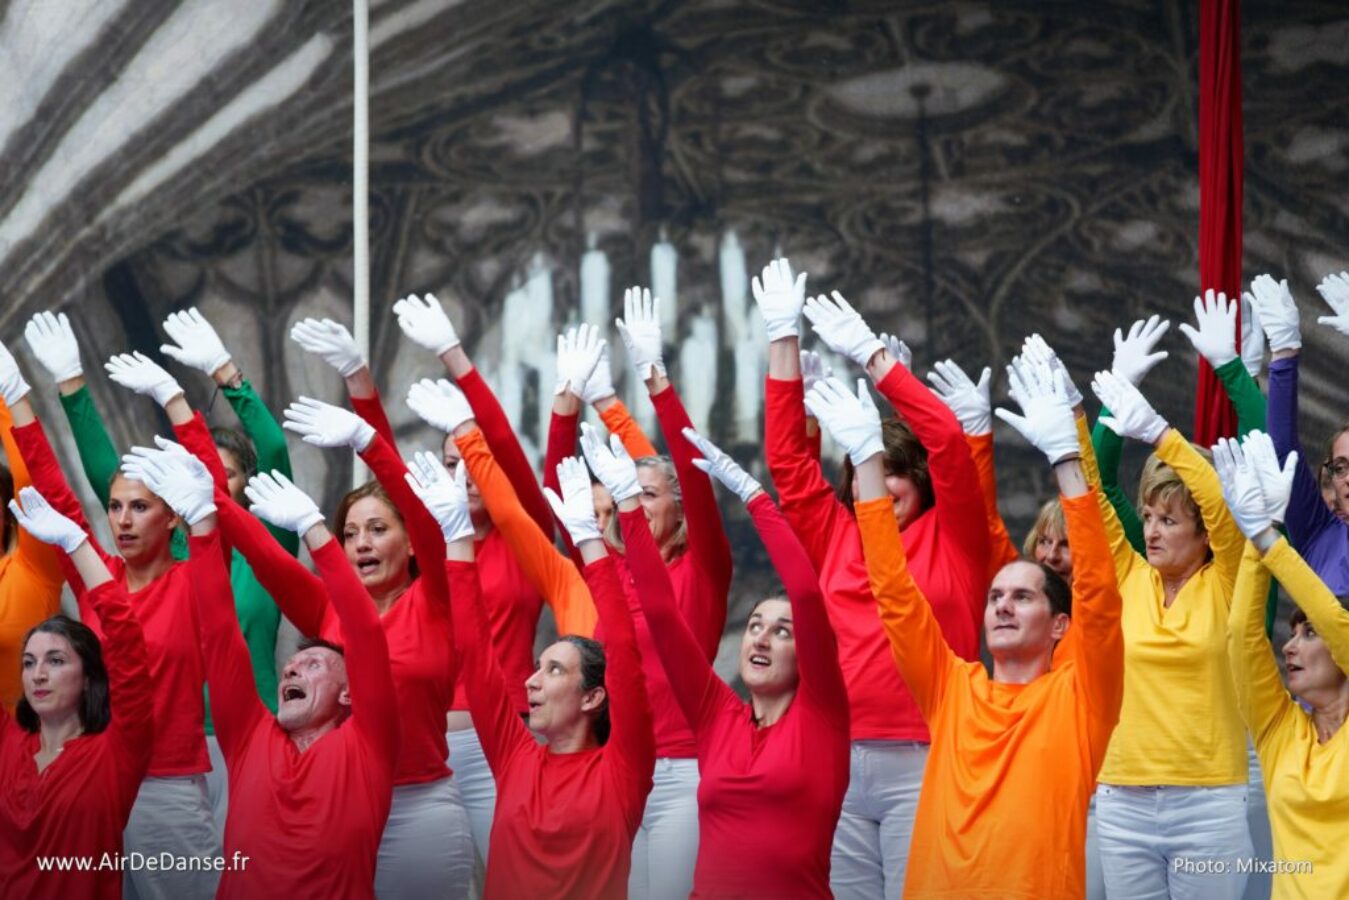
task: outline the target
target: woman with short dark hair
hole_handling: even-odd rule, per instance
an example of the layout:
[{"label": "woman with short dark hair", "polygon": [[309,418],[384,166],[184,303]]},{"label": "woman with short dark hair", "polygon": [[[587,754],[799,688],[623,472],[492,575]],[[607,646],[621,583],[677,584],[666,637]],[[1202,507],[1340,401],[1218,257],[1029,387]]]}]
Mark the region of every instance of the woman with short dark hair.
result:
[{"label": "woman with short dark hair", "polygon": [[[0,707],[0,897],[121,897],[122,873],[114,867],[99,868],[100,859],[120,858],[123,848],[122,833],[151,758],[154,730],[152,683],[144,638],[126,592],[93,548],[84,529],[52,508],[31,486],[20,491],[21,504],[9,501],[20,524],[36,538],[59,546],[84,583],[91,606],[98,612],[107,652],[91,629],[60,614],[34,627],[24,640],[22,665],[23,699],[14,718]],[[52,870],[63,860],[74,860],[69,870]]]}]

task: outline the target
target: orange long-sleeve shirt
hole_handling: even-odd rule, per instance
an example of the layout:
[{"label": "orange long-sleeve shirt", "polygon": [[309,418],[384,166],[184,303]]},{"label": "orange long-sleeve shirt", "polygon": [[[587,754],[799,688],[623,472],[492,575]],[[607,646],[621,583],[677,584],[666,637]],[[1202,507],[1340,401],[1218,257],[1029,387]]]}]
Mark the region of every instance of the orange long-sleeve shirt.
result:
[{"label": "orange long-sleeve shirt", "polygon": [[962,897],[1037,898],[1083,896],[1085,889],[1085,826],[1089,797],[1119,712],[1123,689],[1123,646],[1120,628],[1121,604],[1108,543],[1093,493],[1062,500],[1074,557],[1073,629],[1081,632],[1054,669],[1026,684],[993,682],[981,663],[963,660],[950,649],[927,602],[910,575],[888,497],[859,503],[855,507],[871,584],[895,661],[929,727],[932,741],[914,825],[905,885],[905,897]]},{"label": "orange long-sleeve shirt", "polygon": [[[33,537],[15,523],[18,534],[16,549],[0,558],[0,703],[6,711],[12,713],[22,693],[20,660],[24,635],[34,626],[59,611],[63,577],[56,550]],[[0,436],[13,480],[14,497],[24,487],[32,484],[30,475],[11,433],[12,421],[10,410],[0,400]]]}]

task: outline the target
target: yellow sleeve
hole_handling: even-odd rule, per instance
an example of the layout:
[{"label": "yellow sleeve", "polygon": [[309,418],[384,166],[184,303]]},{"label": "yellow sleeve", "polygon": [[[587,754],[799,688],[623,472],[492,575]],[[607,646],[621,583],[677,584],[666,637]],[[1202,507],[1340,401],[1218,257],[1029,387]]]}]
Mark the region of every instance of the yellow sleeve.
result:
[{"label": "yellow sleeve", "polygon": [[[13,562],[18,563],[48,588],[54,586],[58,594],[64,579],[56,549],[29,534],[26,530],[14,523],[13,527],[17,529],[17,545]],[[13,424],[11,413],[7,406],[0,399],[0,436],[13,480],[13,496],[17,498],[19,491],[24,487],[31,486],[33,481],[11,432]],[[56,612],[56,605],[52,604],[52,613]],[[0,548],[1,554],[8,548]]]},{"label": "yellow sleeve", "polygon": [[880,618],[891,648],[892,656],[927,722],[932,723],[958,659],[946,642],[929,604],[910,574],[895,520],[891,500],[887,497],[856,503],[855,508],[871,589],[878,603]]},{"label": "yellow sleeve", "polygon": [[1285,690],[1270,642],[1264,631],[1264,618],[1270,575],[1256,547],[1248,542],[1241,560],[1229,613],[1227,642],[1229,667],[1233,678],[1238,708],[1258,751],[1292,709],[1293,702]]},{"label": "yellow sleeve", "polygon": [[1189,490],[1199,508],[1207,531],[1214,560],[1214,569],[1225,589],[1224,593],[1229,599],[1234,586],[1246,542],[1233,520],[1222,496],[1221,486],[1216,471],[1177,429],[1169,428],[1156,449],[1159,458],[1174,469]]},{"label": "yellow sleeve", "polygon": [[1083,470],[1101,513],[1118,582],[1122,584],[1134,567],[1138,565],[1146,565],[1146,560],[1135,551],[1130,543],[1113,506],[1101,487],[1100,476],[1086,416],[1075,417]]},{"label": "yellow sleeve", "polygon": [[1333,659],[1341,671],[1349,673],[1349,613],[1327,586],[1284,538],[1280,538],[1265,556],[1263,562],[1297,605],[1306,615],[1308,620],[1329,650]]},{"label": "yellow sleeve", "polygon": [[526,577],[553,610],[560,634],[593,636],[597,620],[595,606],[582,576],[573,564],[557,550],[523,506],[506,476],[494,459],[481,430],[475,429],[469,433],[456,438],[455,442],[481,495],[494,527],[500,530]]},{"label": "yellow sleeve", "polygon": [[629,455],[634,459],[660,455],[646,436],[621,400],[617,400],[600,414],[601,419],[610,433],[618,435]]}]

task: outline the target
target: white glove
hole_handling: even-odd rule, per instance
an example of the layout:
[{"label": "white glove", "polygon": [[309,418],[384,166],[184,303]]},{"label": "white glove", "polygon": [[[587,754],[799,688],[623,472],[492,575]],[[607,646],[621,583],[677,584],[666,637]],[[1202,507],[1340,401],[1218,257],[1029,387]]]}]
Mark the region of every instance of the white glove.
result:
[{"label": "white glove", "polygon": [[183,364],[201,371],[210,376],[231,360],[231,355],[210,323],[194,306],[187,310],[170,314],[163,324],[165,332],[177,344],[165,344],[160,347],[161,352]]},{"label": "white glove", "polygon": [[434,381],[428,378],[410,385],[406,401],[407,406],[422,420],[441,431],[451,433],[461,425],[474,418],[473,412],[466,398],[460,389],[445,379]]},{"label": "white glove", "polygon": [[1273,522],[1268,514],[1264,496],[1255,470],[1247,461],[1240,445],[1234,438],[1220,438],[1212,448],[1215,470],[1219,478],[1224,499],[1238,527],[1247,538],[1251,539],[1272,527]]},{"label": "white glove", "polygon": [[90,538],[88,534],[76,523],[51,507],[42,495],[33,487],[25,486],[18,492],[18,498],[9,500],[9,508],[21,526],[40,541],[60,547],[67,555],[71,554]]},{"label": "white glove", "polygon": [[933,386],[933,391],[952,412],[960,423],[965,434],[972,436],[988,434],[992,431],[990,390],[991,370],[987,367],[983,368],[978,383],[973,382],[959,365],[949,359],[935,363],[933,371],[926,376]]},{"label": "white glove", "polygon": [[576,457],[567,457],[560,461],[557,468],[561,497],[547,486],[543,490],[555,516],[562,524],[573,543],[578,545],[586,541],[602,539],[595,511],[590,479],[584,462]]},{"label": "white glove", "polygon": [[1335,316],[1318,316],[1318,323],[1329,326],[1349,337],[1349,271],[1337,274],[1327,275],[1317,287],[1317,291],[1325,301],[1334,310]]},{"label": "white glove", "polygon": [[1013,393],[1022,409],[1023,415],[1018,416],[1003,408],[996,409],[997,417],[1014,428],[1030,443],[1046,455],[1051,465],[1080,456],[1077,430],[1072,405],[1068,400],[1063,373],[1054,370],[1044,361],[1032,364],[1018,357],[1007,368],[1010,383],[1014,385]]},{"label": "white glove", "polygon": [[409,471],[405,473],[405,481],[438,523],[447,544],[474,536],[475,528],[471,518],[466,487],[467,472],[464,460],[458,460],[453,476],[447,471],[439,458],[425,451],[418,451],[407,464]]},{"label": "white glove", "polygon": [[[601,348],[599,358],[589,377],[586,381],[581,391],[581,400],[587,404],[592,404],[609,397],[615,396],[616,392],[613,382],[609,348],[606,340],[600,340]],[[595,328],[597,336],[600,331]]]},{"label": "white glove", "polygon": [[1286,510],[1290,499],[1298,460],[1298,451],[1291,451],[1281,467],[1272,438],[1265,432],[1253,429],[1243,440],[1242,448],[1247,462],[1255,472],[1265,501],[1266,514],[1275,524],[1284,522]]},{"label": "white glove", "polygon": [[115,354],[104,366],[113,381],[139,394],[150,396],[161,406],[166,406],[173,398],[183,395],[184,391],[175,379],[160,366],[137,350],[131,354]]},{"label": "white glove", "polygon": [[313,500],[296,486],[281,471],[275,470],[270,473],[258,473],[250,478],[244,490],[251,504],[250,511],[256,516],[273,525],[302,535],[315,525],[322,523],[324,519]]},{"label": "white glove", "polygon": [[803,311],[816,333],[831,350],[846,356],[864,369],[875,354],[888,348],[874,333],[862,318],[839,292],[833,291],[831,299],[821,295],[806,301]]},{"label": "white glove", "polygon": [[799,336],[798,322],[805,299],[806,273],[802,272],[794,280],[788,259],[784,258],[775,259],[763,268],[761,276],[752,278],[752,290],[757,305],[765,320],[767,336],[772,341]]},{"label": "white glove", "polygon": [[1061,373],[1063,377],[1063,382],[1070,405],[1077,406],[1083,403],[1082,394],[1076,387],[1069,372],[1057,354],[1037,332],[1024,339],[1022,355],[1027,363],[1034,366],[1046,362],[1053,371]]},{"label": "white glove", "polygon": [[625,290],[624,305],[624,317],[614,320],[626,347],[629,359],[642,380],[653,378],[653,372],[665,377],[666,371],[662,356],[663,351],[660,321],[660,298],[652,298],[649,290],[633,287]]},{"label": "white glove", "polygon": [[68,318],[64,312],[58,315],[46,311],[35,314],[25,328],[24,336],[34,356],[57,382],[82,376],[83,372],[79,354],[79,347]]},{"label": "white glove", "polygon": [[4,401],[6,405],[11,407],[30,392],[30,387],[24,379],[16,361],[12,355],[4,345],[0,343],[0,396]]},{"label": "white glove", "polygon": [[214,482],[209,471],[202,461],[193,456],[183,446],[155,435],[156,448],[133,446],[130,453],[122,457],[122,472],[127,478],[142,482],[190,526],[216,511],[214,500]]},{"label": "white glove", "polygon": [[561,395],[565,390],[583,399],[584,392],[591,375],[598,364],[607,343],[599,337],[598,329],[588,323],[568,329],[565,333],[558,335],[556,368],[557,374],[554,395]]},{"label": "white glove", "polygon": [[413,342],[439,356],[462,342],[438,299],[429,293],[423,297],[413,294],[394,303],[392,308],[402,332]]},{"label": "white glove", "polygon": [[1126,338],[1117,327],[1114,333],[1114,351],[1111,370],[1137,387],[1149,371],[1169,355],[1166,351],[1153,352],[1153,348],[1169,329],[1171,323],[1154,314],[1146,320],[1136,320],[1130,328]]},{"label": "white glove", "polygon": [[1252,280],[1249,299],[1259,319],[1260,325],[1267,337],[1270,349],[1275,352],[1288,349],[1297,349],[1301,348],[1299,314],[1294,300],[1285,280],[1277,282],[1266,273]]},{"label": "white glove", "polygon": [[803,382],[803,391],[808,392],[817,383],[823,379],[834,376],[832,368],[826,365],[818,352],[802,350],[800,354],[800,366]]},{"label": "white glove", "polygon": [[1230,303],[1224,293],[1209,289],[1202,298],[1196,295],[1193,304],[1197,328],[1184,323],[1179,326],[1180,330],[1190,341],[1200,355],[1215,369],[1237,358],[1236,339],[1236,304]]},{"label": "white glove", "polygon": [[636,496],[641,492],[635,464],[624,447],[618,435],[611,435],[607,446],[600,438],[596,429],[588,423],[582,422],[580,442],[585,458],[594,474],[609,491],[615,504]]},{"label": "white glove", "polygon": [[713,477],[738,496],[746,504],[752,496],[763,490],[761,484],[756,480],[733,459],[709,440],[699,434],[692,428],[685,427],[682,431],[684,438],[699,451],[703,458],[692,460],[694,466]]},{"label": "white glove", "polygon": [[847,453],[855,466],[860,465],[872,456],[884,450],[880,416],[867,388],[865,379],[858,379],[856,395],[852,394],[840,379],[831,377],[816,384],[805,398],[805,405]]},{"label": "white glove", "polygon": [[308,318],[296,323],[291,329],[290,337],[306,351],[318,355],[339,372],[342,377],[348,377],[367,365],[352,336],[345,326],[326,318],[322,320]]},{"label": "white glove", "polygon": [[1260,325],[1258,316],[1255,311],[1249,294],[1243,294],[1241,300],[1241,344],[1240,355],[1244,366],[1252,378],[1258,378],[1262,370],[1267,337]]},{"label": "white glove", "polygon": [[881,332],[880,338],[890,355],[906,368],[911,368],[912,358],[912,351],[905,342],[896,336]]},{"label": "white glove", "polygon": [[1100,400],[1111,412],[1112,416],[1101,416],[1100,422],[1122,437],[1137,439],[1149,444],[1155,444],[1168,427],[1168,423],[1151,406],[1137,388],[1110,372],[1098,372],[1090,387]]},{"label": "white glove", "polygon": [[307,397],[302,396],[283,411],[284,419],[283,428],[299,434],[305,442],[315,446],[329,448],[345,446],[359,452],[365,451],[375,437],[375,429],[358,415],[348,410]]}]

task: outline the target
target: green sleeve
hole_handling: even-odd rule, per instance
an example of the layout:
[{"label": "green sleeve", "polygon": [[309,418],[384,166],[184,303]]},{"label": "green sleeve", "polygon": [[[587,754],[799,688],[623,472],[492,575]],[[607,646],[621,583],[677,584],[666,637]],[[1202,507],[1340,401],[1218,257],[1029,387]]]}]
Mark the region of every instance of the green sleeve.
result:
[{"label": "green sleeve", "polygon": [[109,502],[110,483],[120,464],[120,459],[103,422],[94,404],[87,386],[82,386],[70,395],[60,395],[60,401],[74,436],[81,464],[87,479],[105,510]]},{"label": "green sleeve", "polygon": [[[1238,436],[1247,434],[1253,430],[1267,431],[1266,399],[1255,379],[1249,373],[1239,357],[1219,366],[1215,371],[1236,411]],[[1278,609],[1278,584],[1271,580],[1265,606],[1265,633],[1267,638],[1273,640],[1273,631]]]},{"label": "green sleeve", "polygon": [[[60,395],[60,401],[72,430],[81,464],[89,483],[105,510],[108,506],[111,481],[120,466],[120,457],[94,404],[87,386],[83,386],[70,395]],[[181,529],[175,529],[171,538],[170,551],[174,560],[186,560],[189,554],[186,536]]]},{"label": "green sleeve", "polygon": [[1253,430],[1266,430],[1266,399],[1254,378],[1249,374],[1239,357],[1219,366],[1215,371],[1235,409],[1238,422],[1238,435],[1244,435]]},{"label": "green sleeve", "polygon": [[[279,470],[289,478],[293,476],[285,434],[270,411],[248,382],[244,380],[238,388],[222,387],[222,391],[240,421],[245,433],[253,443],[257,456],[258,472]],[[276,540],[292,555],[299,555],[300,536],[292,531],[275,527],[269,524],[268,529]]]},{"label": "green sleeve", "polygon": [[1102,491],[1113,507],[1130,546],[1141,555],[1146,555],[1142,522],[1126,494],[1117,481],[1124,440],[1100,422],[1101,417],[1109,416],[1109,410],[1103,406],[1092,432],[1092,442],[1099,466]]}]

